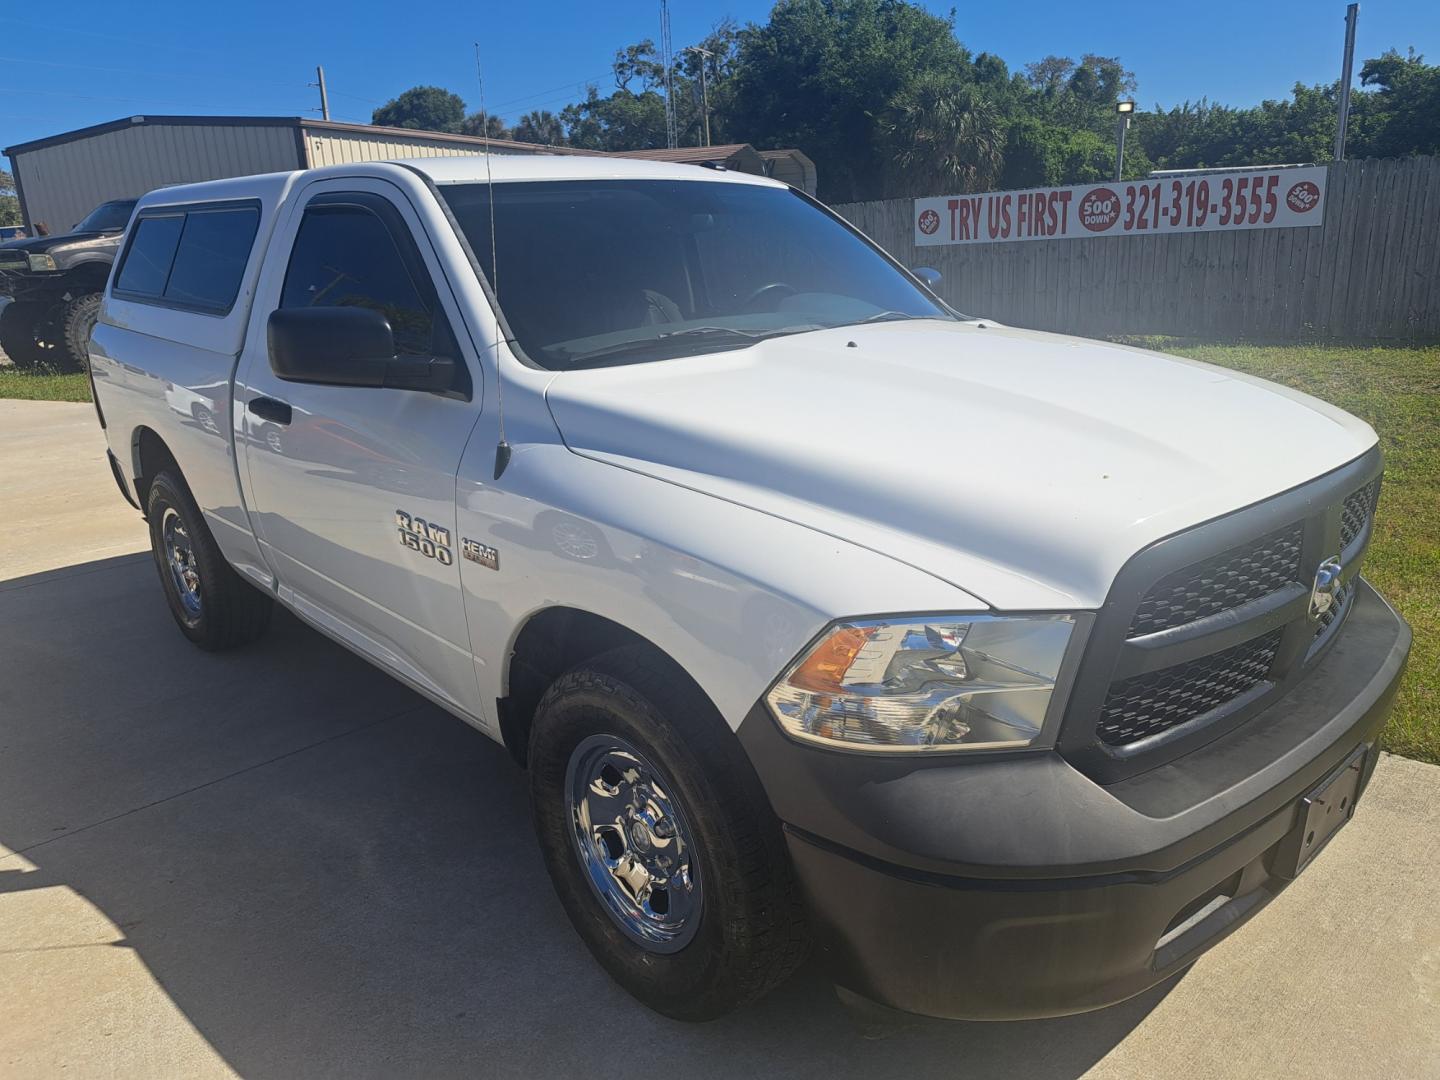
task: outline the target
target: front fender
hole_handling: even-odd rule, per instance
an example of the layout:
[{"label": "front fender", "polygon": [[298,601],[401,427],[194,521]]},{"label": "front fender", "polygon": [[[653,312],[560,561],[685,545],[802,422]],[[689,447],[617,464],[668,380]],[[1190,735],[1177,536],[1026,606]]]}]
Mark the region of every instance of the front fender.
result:
[{"label": "front fender", "polygon": [[829,622],[838,617],[904,612],[985,610],[985,604],[937,578],[888,557],[743,506],[575,454],[559,444],[528,445],[516,453],[500,487],[493,482],[493,458],[482,452],[467,455],[458,484],[458,523],[461,536],[496,549],[498,570],[462,559],[462,580],[483,701],[506,697],[507,661],[519,631],[536,612],[552,606],[576,607],[619,623],[655,644],[689,672],[733,729],[783,668]]}]

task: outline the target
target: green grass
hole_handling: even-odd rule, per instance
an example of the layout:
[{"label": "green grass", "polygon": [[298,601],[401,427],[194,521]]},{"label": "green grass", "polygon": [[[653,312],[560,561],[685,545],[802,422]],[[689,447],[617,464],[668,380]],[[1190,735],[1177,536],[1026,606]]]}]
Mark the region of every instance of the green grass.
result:
[{"label": "green grass", "polygon": [[1386,458],[1384,482],[1372,541],[1365,560],[1365,575],[1409,621],[1415,635],[1409,666],[1384,738],[1385,747],[1395,753],[1440,764],[1440,348],[1376,348],[1308,345],[1291,346],[1196,345],[1151,340],[1146,345],[1257,375],[1312,394],[1367,420],[1378,432]]},{"label": "green grass", "polygon": [[87,402],[91,400],[88,377],[84,373],[53,374],[19,370],[9,365],[0,366],[0,399],[47,400],[77,402]]}]

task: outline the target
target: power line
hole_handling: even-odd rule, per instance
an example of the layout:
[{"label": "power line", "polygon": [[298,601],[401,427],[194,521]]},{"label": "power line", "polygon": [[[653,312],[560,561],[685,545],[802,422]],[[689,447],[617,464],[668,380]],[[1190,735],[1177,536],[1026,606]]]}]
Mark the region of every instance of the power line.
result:
[{"label": "power line", "polygon": [[607,76],[613,76],[613,68],[598,76],[572,81],[565,84],[498,103],[493,107],[497,109],[525,102],[548,95],[555,95],[562,91],[568,92],[574,88],[587,86]]}]

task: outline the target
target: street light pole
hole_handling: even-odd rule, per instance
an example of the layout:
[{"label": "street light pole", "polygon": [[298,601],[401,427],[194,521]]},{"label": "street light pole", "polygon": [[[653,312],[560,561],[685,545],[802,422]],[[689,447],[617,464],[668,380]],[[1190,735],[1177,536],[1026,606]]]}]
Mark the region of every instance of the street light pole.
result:
[{"label": "street light pole", "polygon": [[1131,100],[1118,101],[1116,105],[1117,119],[1117,147],[1114,179],[1118,184],[1122,179],[1124,150],[1127,130],[1135,108],[1135,102]]}]

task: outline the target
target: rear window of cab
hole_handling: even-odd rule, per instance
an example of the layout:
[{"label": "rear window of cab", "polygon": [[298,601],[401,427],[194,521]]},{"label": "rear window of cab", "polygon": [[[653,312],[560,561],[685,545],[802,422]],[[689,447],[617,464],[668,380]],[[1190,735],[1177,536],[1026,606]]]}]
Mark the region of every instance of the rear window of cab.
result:
[{"label": "rear window of cab", "polygon": [[233,308],[258,229],[260,208],[256,201],[165,207],[142,210],[130,230],[112,291],[115,297],[208,314],[225,315]]}]

